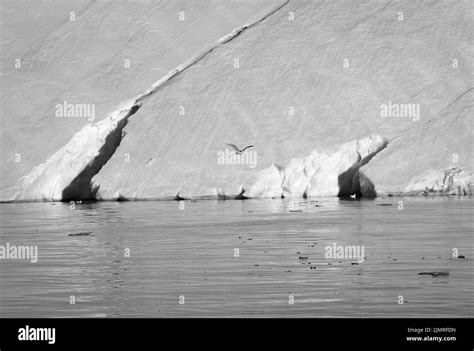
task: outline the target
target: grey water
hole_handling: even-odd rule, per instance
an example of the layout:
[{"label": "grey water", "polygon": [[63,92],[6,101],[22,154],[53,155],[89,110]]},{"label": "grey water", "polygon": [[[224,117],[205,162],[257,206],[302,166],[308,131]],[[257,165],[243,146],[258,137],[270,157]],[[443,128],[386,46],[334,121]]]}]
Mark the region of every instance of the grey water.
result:
[{"label": "grey water", "polygon": [[[66,203],[24,203],[0,204],[0,244],[38,246],[38,260],[0,258],[0,317],[472,317],[474,313],[473,240],[473,202],[472,198],[439,197],[427,198],[405,197],[388,197],[362,201],[324,198],[293,201],[286,199],[217,201],[164,201],[80,203],[73,206]],[[326,258],[326,250],[332,244],[365,247],[363,263],[354,258]],[[417,273],[447,271],[450,275],[434,276]]]}]

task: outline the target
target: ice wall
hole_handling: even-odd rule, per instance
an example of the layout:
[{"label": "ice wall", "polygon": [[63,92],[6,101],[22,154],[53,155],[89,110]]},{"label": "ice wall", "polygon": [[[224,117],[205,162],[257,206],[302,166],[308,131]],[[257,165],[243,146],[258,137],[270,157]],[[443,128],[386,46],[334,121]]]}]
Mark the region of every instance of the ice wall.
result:
[{"label": "ice wall", "polygon": [[[136,99],[142,105],[121,129],[124,135],[99,170],[89,166],[88,153],[82,153],[82,168],[64,170],[74,180],[85,169],[98,170],[86,183],[90,185],[88,193],[100,199],[134,199],[212,197],[336,196],[390,194],[472,194],[472,117],[473,107],[472,72],[472,24],[469,1],[447,2],[431,1],[341,2],[301,1],[277,2],[250,22],[243,21],[225,36],[186,59],[177,68],[142,90]],[[83,189],[64,180],[43,180],[55,173],[40,167],[24,180],[20,198],[54,198],[61,190],[46,190],[60,183],[58,189]],[[256,166],[219,161],[226,143],[254,146]],[[44,152],[44,161],[54,169],[59,166]],[[83,192],[77,192],[70,196],[82,197]]]}]

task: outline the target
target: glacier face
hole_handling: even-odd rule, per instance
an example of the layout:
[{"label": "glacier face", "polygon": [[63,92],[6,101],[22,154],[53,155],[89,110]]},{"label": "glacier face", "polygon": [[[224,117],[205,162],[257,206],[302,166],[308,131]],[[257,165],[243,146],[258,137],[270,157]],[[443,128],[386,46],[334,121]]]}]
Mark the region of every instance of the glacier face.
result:
[{"label": "glacier face", "polygon": [[[469,1],[451,2],[320,2],[280,1],[267,8],[268,17],[262,16],[251,29],[241,25],[228,37],[224,36],[210,52],[206,51],[178,74],[173,73],[141,95],[141,107],[122,129],[126,134],[107,161],[93,177],[91,188],[73,194],[93,193],[100,199],[223,197],[292,197],[315,196],[440,193],[467,194],[472,193],[472,64],[470,5]],[[91,162],[90,154],[82,153],[83,166],[72,169],[66,167],[52,178],[57,165],[44,155],[50,172],[40,167],[24,179],[20,198],[56,199]],[[224,150],[227,142],[243,145],[253,144],[258,157],[257,166],[219,162],[217,155]]]},{"label": "glacier face", "polygon": [[[0,34],[0,63],[0,90],[1,114],[0,146],[4,155],[0,160],[0,200],[8,200],[22,192],[26,199],[33,199],[34,192],[23,192],[21,178],[26,176],[70,142],[80,130],[117,112],[123,103],[144,92],[168,72],[200,51],[209,43],[213,43],[250,19],[265,14],[280,2],[273,0],[235,2],[183,0],[179,2],[164,0],[119,1],[69,0],[45,1],[8,1],[0,3],[2,18]],[[73,104],[87,104],[95,106],[96,117],[92,122],[87,118],[56,118],[54,106],[66,102]],[[49,191],[38,189],[38,195]],[[181,11],[184,21],[180,20]]]}]

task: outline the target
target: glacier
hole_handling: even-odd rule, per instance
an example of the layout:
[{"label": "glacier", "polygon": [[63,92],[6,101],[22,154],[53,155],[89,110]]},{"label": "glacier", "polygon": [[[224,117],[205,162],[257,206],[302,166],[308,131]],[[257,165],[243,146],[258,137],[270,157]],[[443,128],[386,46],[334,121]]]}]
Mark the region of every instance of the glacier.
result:
[{"label": "glacier", "polygon": [[[1,118],[10,136],[2,139],[2,149],[26,148],[35,154],[20,165],[12,164],[11,158],[1,162],[3,178],[0,198],[4,201],[46,201],[152,199],[303,197],[342,196],[373,197],[379,195],[472,195],[472,115],[474,95],[472,87],[472,22],[469,17],[470,1],[412,3],[408,1],[390,2],[305,2],[291,1],[269,1],[257,15],[247,9],[237,25],[212,42],[208,36],[191,45],[193,49],[155,82],[147,66],[135,67],[134,76],[126,76],[123,86],[132,78],[135,93],[128,88],[117,94],[117,84],[102,86],[108,102],[97,109],[105,118],[95,123],[73,122],[64,129],[57,120],[47,129],[27,113],[28,119],[14,123]],[[255,146],[258,157],[256,168],[243,164],[223,164],[216,159],[226,141]],[[417,116],[388,115],[382,111],[385,105],[416,106]],[[28,122],[36,122],[24,132],[31,141],[22,143],[11,136]],[[86,88],[80,85],[63,89],[62,98]],[[87,21],[91,27],[105,18],[90,14]],[[46,38],[37,44],[39,53],[52,45]],[[60,27],[61,34],[72,39],[72,28]],[[137,87],[145,84],[149,87],[136,94]],[[113,101],[126,101],[116,108]],[[94,72],[94,62],[89,62],[90,70]]]}]

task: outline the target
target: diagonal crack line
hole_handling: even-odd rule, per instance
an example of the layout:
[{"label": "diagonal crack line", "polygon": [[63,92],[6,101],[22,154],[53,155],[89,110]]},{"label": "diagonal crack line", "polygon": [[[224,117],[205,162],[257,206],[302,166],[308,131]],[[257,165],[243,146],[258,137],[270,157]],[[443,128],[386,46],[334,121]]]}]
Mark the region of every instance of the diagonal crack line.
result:
[{"label": "diagonal crack line", "polygon": [[285,2],[281,3],[262,17],[251,23],[240,26],[227,35],[221,38],[215,43],[210,46],[209,45],[205,46],[204,50],[197,54],[190,60],[178,66],[152,85],[152,87],[135,98],[136,102],[155,93],[158,89],[160,87],[182,72],[193,66],[204,59],[218,47],[231,41],[239,36],[245,31],[253,27],[262,22],[288,4],[290,0],[286,0]]},{"label": "diagonal crack line", "polygon": [[390,2],[389,2],[382,7],[382,8],[370,14],[356,22],[353,26],[346,30],[344,30],[344,32],[348,32],[352,30],[358,26],[361,23],[365,21],[371,17],[374,16],[379,13],[386,9],[390,4]]},{"label": "diagonal crack line", "polygon": [[460,94],[447,105],[438,112],[438,116],[439,115],[444,111],[446,110],[454,104],[459,100],[465,95],[467,94],[474,89],[473,87],[471,87],[464,92]]},{"label": "diagonal crack line", "polygon": [[[473,90],[474,88],[471,87],[458,95],[452,100],[436,114],[436,116],[440,116],[441,114],[452,106],[463,97]],[[406,136],[408,131],[409,132],[418,127],[416,124],[403,130],[404,134],[399,135],[391,138],[390,140],[392,141]],[[434,117],[422,123],[426,125],[427,125],[433,122],[434,122]],[[454,120],[459,117],[460,113],[453,120],[450,124],[453,124]],[[425,126],[426,130],[427,126]],[[466,108],[463,109],[467,109],[467,106]]]}]

